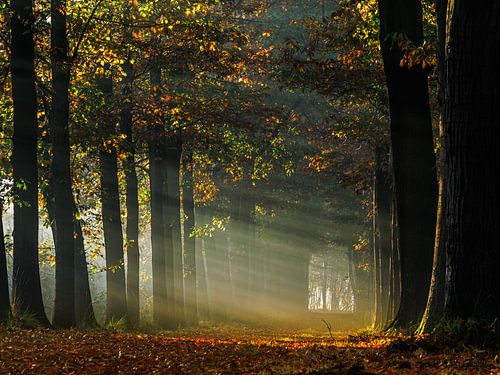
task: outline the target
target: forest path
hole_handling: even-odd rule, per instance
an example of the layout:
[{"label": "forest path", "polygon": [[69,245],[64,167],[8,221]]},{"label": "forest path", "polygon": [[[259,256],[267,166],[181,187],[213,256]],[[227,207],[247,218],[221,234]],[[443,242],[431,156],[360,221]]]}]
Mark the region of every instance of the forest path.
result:
[{"label": "forest path", "polygon": [[402,373],[426,374],[443,373],[500,373],[498,354],[493,351],[470,348],[438,350],[429,344],[420,344],[400,337],[356,335],[326,335],[311,331],[293,332],[281,330],[274,331],[241,327],[212,327],[195,330],[185,330],[161,334],[123,333],[108,331],[49,330],[45,329],[30,330],[14,328],[10,329],[0,327],[0,374],[123,374],[128,373],[151,374],[157,373],[166,374],[335,374]]}]

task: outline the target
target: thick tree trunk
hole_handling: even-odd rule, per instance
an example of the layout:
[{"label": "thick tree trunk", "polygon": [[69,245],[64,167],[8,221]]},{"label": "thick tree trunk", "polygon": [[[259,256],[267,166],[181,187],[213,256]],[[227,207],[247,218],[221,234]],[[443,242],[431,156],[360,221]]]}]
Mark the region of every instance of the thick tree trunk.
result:
[{"label": "thick tree trunk", "polygon": [[183,150],[183,167],[182,190],[184,221],[184,267],[185,299],[185,316],[187,325],[195,325],[198,323],[197,318],[198,313],[197,308],[196,267],[196,239],[193,234],[195,223],[195,209],[194,205],[192,163],[193,163],[192,152],[188,150]]},{"label": "thick tree trunk", "polygon": [[51,174],[52,194],[54,201],[54,218],[57,229],[54,240],[55,244],[56,269],[55,282],[55,297],[53,317],[53,326],[67,328],[75,325],[75,295],[74,224],[72,184],[70,165],[69,118],[69,96],[70,65],[68,53],[68,42],[66,32],[66,0],[51,0],[51,51],[52,85],[53,92],[51,105],[50,122],[53,155],[51,165]]},{"label": "thick tree trunk", "polygon": [[125,144],[127,155],[124,163],[124,167],[126,175],[126,240],[127,262],[127,300],[130,325],[135,326],[139,323],[139,214],[138,191],[138,181],[135,166],[135,149],[132,131],[133,122],[132,115],[132,99],[133,67],[128,59],[123,66],[124,71],[126,75],[123,80],[123,101],[121,111],[121,130],[125,137]]},{"label": "thick tree trunk", "polygon": [[445,153],[444,178],[446,182],[445,205],[446,222],[444,230],[447,270],[446,304],[445,309],[449,317],[493,321],[499,318],[500,308],[500,273],[498,269],[500,254],[498,250],[498,234],[500,230],[500,197],[497,190],[500,185],[500,141],[496,133],[500,116],[500,67],[498,63],[500,56],[500,2],[486,1],[475,2],[456,0],[448,7],[446,72],[447,80],[444,116],[444,139]]},{"label": "thick tree trunk", "polygon": [[444,229],[446,224],[445,207],[445,200],[446,182],[443,177],[444,173],[445,149],[444,145],[443,122],[442,113],[444,109],[445,97],[445,54],[446,26],[446,13],[448,0],[436,0],[436,10],[438,43],[437,50],[439,91],[438,98],[440,109],[439,132],[441,147],[439,153],[440,162],[439,163],[440,170],[439,177],[437,218],[436,235],[434,249],[433,268],[429,294],[426,308],[419,329],[419,333],[429,333],[442,318],[444,313],[445,289],[446,257],[444,247]]},{"label": "thick tree trunk", "polygon": [[11,311],[10,310],[9,287],[7,268],[6,250],[5,243],[3,225],[3,202],[1,197],[0,200],[0,323],[7,321],[9,319]]},{"label": "thick tree trunk", "polygon": [[11,0],[11,6],[12,10],[10,22],[11,30],[11,56],[10,65],[12,81],[12,92],[14,124],[12,157],[13,179],[14,209],[14,223],[13,298],[14,313],[21,316],[26,313],[31,314],[40,324],[49,325],[44,309],[41,291],[38,258],[38,176],[37,153],[37,99],[35,89],[35,83],[33,25],[34,19],[31,0]]},{"label": "thick tree trunk", "polygon": [[423,41],[421,3],[417,0],[379,0],[379,8],[381,28],[380,37],[388,90],[391,127],[391,135],[400,242],[401,278],[401,303],[393,326],[400,328],[407,328],[419,322],[426,305],[431,276],[437,205],[437,180],[427,79],[428,71],[420,65],[400,66],[402,52],[394,38],[398,35],[404,35],[418,47]]},{"label": "thick tree trunk", "polygon": [[98,325],[94,313],[89,282],[89,277],[85,252],[84,241],[81,222],[74,198],[72,196],[72,204],[74,215],[75,215],[74,224],[75,268],[75,317],[77,325],[85,327],[97,327]]},{"label": "thick tree trunk", "polygon": [[176,134],[168,140],[168,145],[166,158],[166,162],[164,170],[167,174],[167,179],[169,199],[168,204],[165,210],[167,216],[165,221],[169,226],[172,236],[171,246],[168,251],[167,256],[170,260],[167,264],[167,288],[172,290],[169,298],[169,305],[173,307],[173,315],[177,325],[183,325],[185,321],[184,310],[184,287],[183,264],[181,228],[180,225],[180,176],[181,148],[180,135]]},{"label": "thick tree trunk", "polygon": [[[107,303],[106,312],[106,321],[118,320],[122,318],[127,318],[126,291],[124,266],[123,237],[120,208],[118,177],[117,152],[116,147],[112,144],[105,143],[99,150],[100,164],[101,201],[102,205],[102,216],[106,257],[106,299]],[[100,77],[98,81],[99,88],[105,97],[105,103],[109,103],[113,90],[112,79],[109,77]],[[108,119],[103,119],[102,132],[106,140],[114,135],[114,124]]]}]

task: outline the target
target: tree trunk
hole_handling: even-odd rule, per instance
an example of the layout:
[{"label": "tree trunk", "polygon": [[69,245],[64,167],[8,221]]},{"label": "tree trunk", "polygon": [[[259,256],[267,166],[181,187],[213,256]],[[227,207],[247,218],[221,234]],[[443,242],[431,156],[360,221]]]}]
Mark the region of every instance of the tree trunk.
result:
[{"label": "tree trunk", "polygon": [[0,200],[0,323],[7,321],[9,319],[11,311],[10,310],[9,287],[7,268],[6,252],[4,235],[3,224],[3,202],[1,197]]},{"label": "tree trunk", "polygon": [[397,219],[396,201],[393,190],[392,193],[393,197],[391,203],[391,243],[390,282],[390,320],[392,321],[395,317],[399,308],[401,293],[401,280],[400,267],[399,244],[399,232]]},{"label": "tree trunk", "polygon": [[139,214],[138,191],[138,181],[135,166],[135,149],[132,131],[133,122],[132,113],[132,98],[133,68],[129,60],[126,60],[123,66],[124,71],[126,75],[123,80],[123,101],[121,111],[121,130],[125,137],[125,144],[127,155],[124,163],[124,167],[126,175],[126,240],[127,262],[127,300],[130,325],[135,326],[139,323]]},{"label": "tree trunk", "polygon": [[188,150],[183,150],[183,167],[182,190],[184,221],[183,219],[184,229],[184,265],[185,297],[185,316],[187,325],[196,325],[198,312],[197,309],[196,269],[196,239],[193,234],[195,223],[195,210],[194,205],[192,163],[193,163],[192,152]]},{"label": "tree trunk", "polygon": [[375,190],[376,208],[376,229],[378,237],[379,257],[379,280],[380,284],[379,297],[379,319],[377,327],[383,328],[389,319],[388,313],[389,301],[389,286],[390,282],[389,277],[389,266],[391,255],[391,214],[390,209],[392,197],[390,175],[388,171],[386,160],[388,156],[388,151],[386,147],[376,150]]},{"label": "tree trunk", "polygon": [[75,325],[75,295],[74,224],[72,183],[70,165],[69,118],[69,96],[70,65],[68,53],[68,42],[66,32],[66,0],[51,0],[51,42],[52,96],[50,122],[53,156],[51,164],[51,174],[52,194],[54,201],[54,218],[57,229],[54,240],[56,264],[55,275],[55,298],[52,325],[62,328],[67,328]]},{"label": "tree trunk", "polygon": [[448,7],[446,72],[447,80],[444,116],[444,139],[445,153],[444,178],[446,182],[445,203],[446,222],[444,229],[444,246],[446,250],[447,276],[447,295],[445,309],[449,317],[482,320],[491,322],[499,318],[500,306],[500,273],[498,269],[500,254],[498,250],[498,234],[500,230],[500,197],[498,193],[500,161],[500,141],[496,133],[500,116],[500,67],[498,63],[500,56],[500,3],[495,1],[468,2],[461,0],[456,0]]},{"label": "tree trunk", "polygon": [[[127,318],[126,291],[124,265],[123,242],[123,236],[120,209],[117,156],[117,151],[112,142],[108,144],[106,141],[114,135],[114,125],[109,118],[104,118],[102,126],[102,133],[106,142],[101,146],[99,151],[100,163],[100,172],[102,215],[106,256],[106,299],[107,303],[106,310],[106,322]],[[108,106],[113,92],[112,79],[109,77],[100,77],[98,81],[99,88],[104,95],[106,108]]]},{"label": "tree trunk", "polygon": [[11,6],[12,10],[10,22],[11,30],[11,56],[10,65],[12,81],[13,118],[14,125],[12,159],[14,206],[14,231],[13,235],[14,247],[13,274],[13,298],[14,313],[21,316],[27,313],[32,315],[40,324],[49,325],[44,309],[41,291],[38,257],[38,176],[37,153],[37,99],[35,89],[35,83],[33,25],[34,19],[31,0],[11,0]]},{"label": "tree trunk", "polygon": [[182,243],[180,221],[180,175],[181,149],[180,136],[176,134],[167,141],[168,145],[166,158],[166,162],[164,170],[168,174],[167,179],[169,199],[166,211],[167,216],[166,220],[172,234],[172,244],[168,251],[167,255],[171,261],[167,263],[167,288],[172,289],[172,293],[169,299],[169,305],[173,307],[173,315],[177,325],[183,325],[185,320],[184,311],[184,285],[183,266]]},{"label": "tree trunk", "polygon": [[441,319],[443,317],[445,296],[444,293],[445,288],[446,258],[444,247],[444,229],[446,224],[445,207],[445,200],[446,182],[443,177],[444,169],[445,153],[443,127],[443,112],[445,100],[445,53],[447,0],[436,0],[436,12],[438,41],[437,45],[438,77],[439,87],[438,98],[440,110],[439,128],[439,132],[441,147],[439,153],[439,165],[440,169],[439,173],[437,221],[434,249],[433,268],[429,294],[426,308],[419,329],[419,333],[429,333]]},{"label": "tree trunk", "polygon": [[[164,155],[159,145],[151,142],[149,146],[150,183],[151,209],[151,232],[152,254],[153,301],[153,319],[156,325],[166,328],[168,324],[166,280],[165,253],[167,237],[165,234],[165,230],[163,208],[163,200],[167,198],[163,196],[163,174],[162,170],[163,164],[162,160]],[[171,240],[170,234],[167,240]]]},{"label": "tree trunk", "polygon": [[94,313],[91,294],[90,290],[88,270],[85,252],[84,241],[80,216],[74,199],[72,196],[72,206],[75,217],[74,220],[74,224],[75,268],[75,317],[77,325],[85,327],[97,327],[98,325]]},{"label": "tree trunk", "polygon": [[398,45],[397,35],[405,35],[415,46],[420,46],[423,41],[421,2],[417,0],[379,0],[380,27],[380,37],[388,90],[391,127],[391,135],[400,242],[401,277],[401,303],[393,325],[399,328],[407,328],[419,322],[426,305],[431,276],[436,217],[437,197],[437,178],[427,80],[428,70],[421,65],[401,66],[402,52]]},{"label": "tree trunk", "polygon": [[[132,101],[132,97],[134,74],[133,67],[130,60],[129,51],[127,51],[127,55],[125,61],[122,66],[125,76],[122,81],[122,90],[123,100],[121,110],[121,130],[125,138],[125,150],[127,154],[124,164],[126,179],[126,242],[127,264],[127,302],[129,318],[129,322],[131,326],[137,326],[139,321],[139,312],[140,308],[139,293],[139,216],[138,189],[138,181],[135,166],[135,146],[132,132],[133,124],[132,110],[133,106]],[[124,23],[131,24],[130,3],[124,4]],[[126,27],[124,34],[124,42],[129,43],[132,38],[130,27]]]},{"label": "tree trunk", "polygon": [[[210,316],[208,296],[207,270],[206,265],[207,265],[206,254],[206,242],[207,240],[205,236],[197,238],[196,251],[197,286],[198,291],[197,296],[198,316],[199,320],[207,320]],[[201,206],[195,208],[195,226],[202,228],[206,223],[206,207],[199,207]]]},{"label": "tree trunk", "polygon": [[374,305],[373,328],[381,328],[382,323],[381,295],[381,272],[380,237],[378,221],[378,210],[377,206],[378,200],[377,193],[377,174],[373,175],[372,202],[372,213],[373,255],[373,289]]}]

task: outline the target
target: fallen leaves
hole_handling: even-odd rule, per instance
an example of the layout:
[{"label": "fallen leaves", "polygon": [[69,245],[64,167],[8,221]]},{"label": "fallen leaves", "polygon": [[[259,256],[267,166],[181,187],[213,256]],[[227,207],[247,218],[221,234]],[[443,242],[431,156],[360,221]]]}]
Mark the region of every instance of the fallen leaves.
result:
[{"label": "fallen leaves", "polygon": [[424,346],[403,345],[405,338],[387,336],[364,338],[342,335],[331,337],[322,335],[261,330],[240,327],[222,329],[216,328],[170,332],[164,334],[120,333],[103,331],[49,330],[44,329],[30,330],[0,328],[0,374],[122,374],[127,373],[172,374],[365,374],[381,372],[390,374],[409,373],[421,374],[446,373],[500,373],[496,352],[471,348],[437,350]]}]

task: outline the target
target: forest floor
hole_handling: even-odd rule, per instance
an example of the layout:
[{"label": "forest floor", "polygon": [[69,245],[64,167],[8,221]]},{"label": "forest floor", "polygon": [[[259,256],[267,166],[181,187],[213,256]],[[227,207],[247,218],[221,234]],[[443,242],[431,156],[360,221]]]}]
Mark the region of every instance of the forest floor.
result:
[{"label": "forest floor", "polygon": [[380,336],[363,333],[349,334],[324,333],[309,331],[292,332],[279,329],[258,329],[240,326],[225,326],[152,334],[98,330],[87,331],[7,328],[0,326],[0,374],[118,374],[122,373],[167,374],[366,374],[374,373],[449,374],[500,374],[500,354],[496,351],[463,346],[452,348],[439,347],[427,337],[406,338],[401,336]]}]

